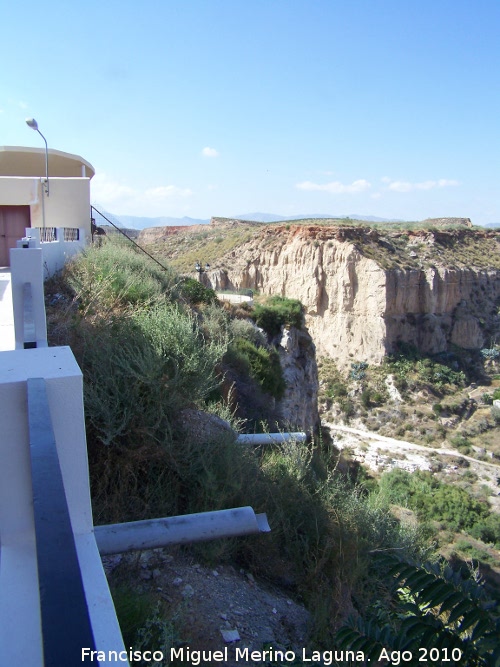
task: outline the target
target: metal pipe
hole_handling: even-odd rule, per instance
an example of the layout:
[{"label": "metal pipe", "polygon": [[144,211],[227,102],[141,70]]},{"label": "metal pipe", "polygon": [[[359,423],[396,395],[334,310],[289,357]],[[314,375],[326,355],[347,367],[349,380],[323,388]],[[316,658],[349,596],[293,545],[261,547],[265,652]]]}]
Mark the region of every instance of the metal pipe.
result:
[{"label": "metal pipe", "polygon": [[177,544],[196,542],[228,537],[235,537],[271,531],[265,514],[256,514],[250,506],[232,509],[141,521],[107,525],[94,527],[94,534],[99,551],[101,555],[107,555],[137,550],[157,548]]},{"label": "metal pipe", "polygon": [[239,435],[236,441],[237,444],[252,445],[278,444],[291,441],[304,442],[308,436],[303,432],[295,432],[293,433],[274,433],[252,434],[245,434]]},{"label": "metal pipe", "polygon": [[45,158],[46,174],[46,178],[45,191],[48,198],[49,195],[49,180],[48,159],[48,148],[47,141],[43,134],[42,134],[38,128],[37,128],[36,132],[37,131],[43,139],[45,143]]}]

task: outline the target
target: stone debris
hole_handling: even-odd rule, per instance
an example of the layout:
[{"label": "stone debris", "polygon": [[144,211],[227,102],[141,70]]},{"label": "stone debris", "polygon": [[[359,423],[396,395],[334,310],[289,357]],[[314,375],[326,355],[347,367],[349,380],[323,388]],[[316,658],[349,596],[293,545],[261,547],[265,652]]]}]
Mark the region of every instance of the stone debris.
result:
[{"label": "stone debris", "polygon": [[189,584],[188,584],[183,588],[182,592],[182,596],[185,598],[192,597],[194,594],[194,588]]},{"label": "stone debris", "polygon": [[142,558],[136,553],[124,554],[109,576],[111,585],[123,582],[133,585],[138,594],[153,593],[167,605],[168,612],[175,617],[180,639],[188,641],[192,649],[221,650],[227,646],[229,657],[226,667],[244,667],[243,663],[235,660],[236,646],[261,651],[264,644],[272,643],[274,647],[286,647],[299,652],[307,639],[310,620],[310,616],[307,610],[278,589],[263,584],[252,574],[225,564],[208,567],[195,562],[191,556],[176,550],[172,554],[160,549],[144,553]]},{"label": "stone debris", "polygon": [[238,641],[241,639],[237,629],[221,629],[220,631],[225,643],[230,643]]}]

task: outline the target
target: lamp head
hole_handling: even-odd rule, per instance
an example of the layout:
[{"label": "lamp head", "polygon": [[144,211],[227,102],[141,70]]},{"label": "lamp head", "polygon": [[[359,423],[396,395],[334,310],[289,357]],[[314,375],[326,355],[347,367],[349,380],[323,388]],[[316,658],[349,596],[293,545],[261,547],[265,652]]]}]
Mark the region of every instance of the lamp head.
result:
[{"label": "lamp head", "polygon": [[29,118],[27,119],[26,120],[26,124],[32,129],[36,131],[38,131],[38,126],[37,121],[33,118]]}]

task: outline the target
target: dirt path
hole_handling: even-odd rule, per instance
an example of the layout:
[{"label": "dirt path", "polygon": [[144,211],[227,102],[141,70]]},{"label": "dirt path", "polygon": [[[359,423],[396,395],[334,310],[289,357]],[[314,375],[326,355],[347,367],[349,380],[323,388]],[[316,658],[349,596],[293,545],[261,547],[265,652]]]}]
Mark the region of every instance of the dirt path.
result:
[{"label": "dirt path", "polygon": [[481,467],[487,468],[490,473],[494,470],[500,477],[500,465],[481,461],[473,457],[462,454],[456,450],[443,448],[429,447],[406,441],[383,436],[373,432],[341,425],[334,424],[327,422],[322,423],[332,431],[339,431],[353,434],[365,438],[382,442],[390,449],[394,447],[394,453],[399,452],[403,449],[411,449],[422,452],[429,455],[435,454],[448,456],[459,457]]}]

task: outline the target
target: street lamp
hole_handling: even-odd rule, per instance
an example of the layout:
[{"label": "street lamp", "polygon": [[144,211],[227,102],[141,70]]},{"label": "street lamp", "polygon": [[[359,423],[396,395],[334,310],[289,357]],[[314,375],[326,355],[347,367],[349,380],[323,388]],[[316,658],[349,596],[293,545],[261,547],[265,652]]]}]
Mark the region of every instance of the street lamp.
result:
[{"label": "street lamp", "polygon": [[47,141],[44,136],[40,131],[38,127],[37,121],[33,118],[27,118],[26,121],[27,125],[32,129],[38,132],[43,139],[45,143],[45,163],[46,169],[45,192],[48,198],[49,195],[49,183],[48,160],[48,148]]}]

